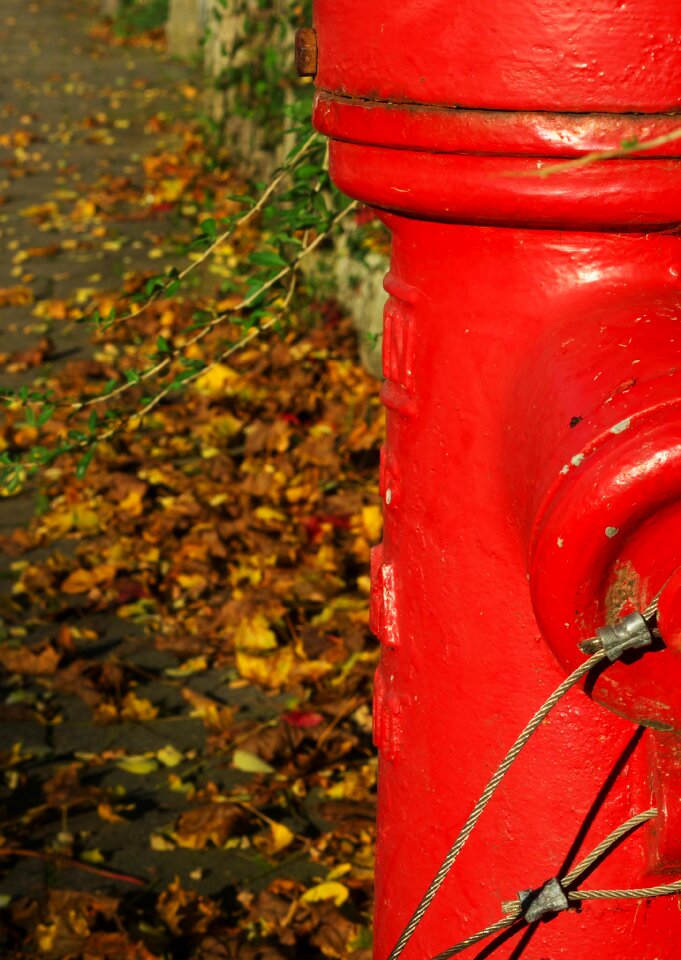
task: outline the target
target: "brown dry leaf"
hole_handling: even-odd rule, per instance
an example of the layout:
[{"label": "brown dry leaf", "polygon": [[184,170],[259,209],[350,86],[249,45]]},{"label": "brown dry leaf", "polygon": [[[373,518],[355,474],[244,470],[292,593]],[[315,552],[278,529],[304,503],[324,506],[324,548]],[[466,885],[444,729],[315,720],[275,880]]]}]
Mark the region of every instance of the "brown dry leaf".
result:
[{"label": "brown dry leaf", "polygon": [[15,306],[24,306],[33,303],[33,292],[30,287],[20,286],[15,286],[8,288],[0,288],[0,307]]},{"label": "brown dry leaf", "polygon": [[35,676],[55,674],[62,655],[49,644],[39,652],[35,652],[29,648],[23,647],[16,649],[5,646],[0,646],[0,663],[7,670],[12,673]]},{"label": "brown dry leaf", "polygon": [[326,790],[327,796],[335,800],[350,800],[362,802],[368,801],[375,787],[377,774],[376,764],[372,762],[365,765],[358,769],[350,769],[343,773],[340,781]]},{"label": "brown dry leaf", "polygon": [[151,953],[142,942],[133,942],[126,933],[122,932],[109,933],[101,932],[90,935],[82,950],[82,960],[158,960],[157,956]]},{"label": "brown dry leaf", "polygon": [[220,803],[216,802],[203,804],[182,814],[172,835],[179,846],[191,849],[204,849],[210,845],[221,848],[244,822],[244,815],[240,807],[230,803]]},{"label": "brown dry leaf", "polygon": [[113,823],[118,823],[125,822],[125,818],[122,817],[115,813],[111,804],[102,802],[97,807],[97,812],[100,818],[106,822]]},{"label": "brown dry leaf", "polygon": [[183,890],[179,878],[176,878],[159,898],[157,902],[157,912],[173,935],[180,936],[188,932],[193,934],[206,932],[211,923],[220,916],[220,908],[217,903],[192,891]]},{"label": "brown dry leaf", "polygon": [[188,688],[182,688],[182,697],[191,705],[192,709],[190,715],[200,717],[208,730],[215,733],[221,733],[230,729],[234,725],[235,708],[223,705],[212,699]]},{"label": "brown dry leaf", "polygon": [[116,566],[105,563],[88,570],[84,569],[78,569],[74,571],[65,579],[61,585],[62,592],[69,594],[77,594],[86,593],[91,589],[111,581],[116,576]]},{"label": "brown dry leaf", "polygon": [[115,898],[99,896],[74,891],[50,889],[48,895],[45,920],[36,927],[35,936],[40,953],[50,960],[63,960],[80,957],[91,933],[91,928],[100,916],[109,921],[115,916],[119,901]]},{"label": "brown dry leaf", "polygon": [[328,902],[318,904],[316,911],[316,925],[310,936],[310,942],[321,950],[322,954],[335,960],[341,960],[354,955],[351,946],[359,931],[359,927],[345,916],[335,905]]},{"label": "brown dry leaf", "polygon": [[57,204],[54,202],[46,202],[41,204],[36,204],[26,207],[21,210],[21,216],[28,218],[35,218],[38,222],[42,222],[54,216],[57,212]]}]

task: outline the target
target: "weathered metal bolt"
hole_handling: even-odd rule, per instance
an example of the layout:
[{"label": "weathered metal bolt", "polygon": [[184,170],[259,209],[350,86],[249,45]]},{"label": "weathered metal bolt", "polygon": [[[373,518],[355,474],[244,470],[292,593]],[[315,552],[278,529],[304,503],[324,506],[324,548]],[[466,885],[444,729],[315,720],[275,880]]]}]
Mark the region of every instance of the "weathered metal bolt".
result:
[{"label": "weathered metal bolt", "polygon": [[295,43],[295,52],[297,73],[301,77],[313,77],[317,74],[318,56],[317,34],[315,28],[301,28],[296,32]]}]

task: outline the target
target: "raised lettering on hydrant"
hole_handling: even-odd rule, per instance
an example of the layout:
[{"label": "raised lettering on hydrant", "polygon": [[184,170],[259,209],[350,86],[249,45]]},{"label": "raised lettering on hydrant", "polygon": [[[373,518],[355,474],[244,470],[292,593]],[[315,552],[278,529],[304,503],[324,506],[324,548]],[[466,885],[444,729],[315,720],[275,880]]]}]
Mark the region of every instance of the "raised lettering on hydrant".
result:
[{"label": "raised lettering on hydrant", "polygon": [[[578,643],[661,597],[653,643],[599,667],[563,700],[516,761],[405,950],[405,959],[431,957],[497,919],[503,901],[547,887],[631,815],[655,806],[660,812],[597,861],[583,889],[645,888],[681,877],[681,471],[681,138],[681,5],[667,0],[474,0],[314,0],[315,125],[331,139],[331,174],[341,190],[375,208],[394,235],[383,344],[387,438],[380,465],[386,535],[373,557],[372,624],[383,646],[376,679],[374,727],[380,758],[375,957],[386,960],[486,783],[519,731],[552,689],[585,658]],[[677,960],[681,955],[681,914],[676,896],[570,902],[550,919],[513,926],[466,956],[532,960]],[[593,152],[623,151],[608,161],[588,157]]]}]

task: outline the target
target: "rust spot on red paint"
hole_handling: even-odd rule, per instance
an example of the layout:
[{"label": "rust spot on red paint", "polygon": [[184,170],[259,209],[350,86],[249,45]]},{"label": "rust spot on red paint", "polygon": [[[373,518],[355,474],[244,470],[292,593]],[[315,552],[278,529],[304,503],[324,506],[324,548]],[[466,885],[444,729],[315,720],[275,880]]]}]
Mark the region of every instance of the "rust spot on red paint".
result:
[{"label": "rust spot on red paint", "polygon": [[638,609],[641,603],[641,595],[642,589],[639,575],[629,560],[616,566],[615,570],[614,579],[607,592],[605,603],[606,623],[611,624]]}]

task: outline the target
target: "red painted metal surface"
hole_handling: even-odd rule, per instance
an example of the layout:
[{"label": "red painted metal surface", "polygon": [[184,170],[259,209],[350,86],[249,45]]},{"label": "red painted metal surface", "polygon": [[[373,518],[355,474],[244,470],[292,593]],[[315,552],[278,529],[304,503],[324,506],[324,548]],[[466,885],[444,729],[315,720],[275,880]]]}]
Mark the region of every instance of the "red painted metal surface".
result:
[{"label": "red painted metal surface", "polygon": [[[375,687],[374,731],[380,756],[375,960],[385,960],[490,776],[521,728],[563,676],[583,659],[576,645],[598,626],[647,605],[660,589],[660,642],[605,669],[567,697],[525,750],[481,821],[404,955],[425,959],[500,917],[501,903],[563,871],[629,816],[657,803],[661,814],[600,863],[583,885],[594,888],[636,887],[681,877],[681,360],[681,168],[678,139],[622,159],[539,176],[558,161],[675,130],[681,119],[658,115],[681,104],[681,7],[658,0],[480,0],[473,2],[315,0],[319,66],[315,122],[331,139],[331,172],[339,187],[376,208],[394,234],[383,343],[388,438],[380,462],[386,533],[372,560],[372,624],[383,646]],[[676,897],[656,900],[595,902],[468,952],[467,956],[522,960],[679,960],[681,915]]]},{"label": "red painted metal surface", "polygon": [[321,89],[370,100],[512,110],[640,112],[665,113],[681,106],[681,6],[672,0],[530,0],[479,0],[453,3],[449,0],[371,0],[315,0],[315,21],[319,42],[319,65],[317,81]]}]

